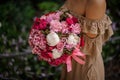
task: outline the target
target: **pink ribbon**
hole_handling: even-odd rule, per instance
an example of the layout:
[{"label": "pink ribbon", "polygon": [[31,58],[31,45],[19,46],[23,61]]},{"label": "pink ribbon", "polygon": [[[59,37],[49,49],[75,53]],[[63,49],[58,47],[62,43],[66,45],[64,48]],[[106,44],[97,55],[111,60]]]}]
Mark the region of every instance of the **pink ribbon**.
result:
[{"label": "pink ribbon", "polygon": [[85,61],[79,58],[80,57],[84,59],[85,59],[85,54],[82,53],[79,48],[75,48],[75,49],[72,53],[67,59],[66,62],[67,66],[67,70],[69,73],[72,69],[72,64],[71,60],[72,58],[77,62],[80,64],[85,64]]}]

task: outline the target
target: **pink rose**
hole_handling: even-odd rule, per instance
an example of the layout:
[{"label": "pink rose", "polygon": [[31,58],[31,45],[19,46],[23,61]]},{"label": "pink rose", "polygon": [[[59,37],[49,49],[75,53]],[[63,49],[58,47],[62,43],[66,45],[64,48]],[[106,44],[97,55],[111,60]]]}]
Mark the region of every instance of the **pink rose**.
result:
[{"label": "pink rose", "polygon": [[50,23],[50,27],[51,31],[57,32],[61,31],[62,27],[61,23],[57,20],[52,20]]},{"label": "pink rose", "polygon": [[60,41],[57,45],[57,49],[60,51],[62,51],[65,45],[64,43]]}]

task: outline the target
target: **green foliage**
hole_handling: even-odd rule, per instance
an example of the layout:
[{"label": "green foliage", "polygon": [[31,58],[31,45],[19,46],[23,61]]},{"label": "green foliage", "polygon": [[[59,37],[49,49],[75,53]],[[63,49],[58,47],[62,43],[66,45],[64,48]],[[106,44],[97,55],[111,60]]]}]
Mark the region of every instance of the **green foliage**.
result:
[{"label": "green foliage", "polygon": [[104,45],[103,49],[103,53],[104,61],[108,60],[108,58],[111,58],[117,55],[120,56],[118,53],[120,50],[119,51],[120,45],[119,47],[120,41],[120,21],[119,17],[120,17],[119,13],[120,11],[120,7],[118,7],[120,3],[120,1],[114,0],[107,0],[108,6],[107,4],[108,9],[108,13],[107,14],[111,17],[113,24],[112,22],[112,27],[114,31],[114,34],[110,40],[111,41],[109,41]]},{"label": "green foliage", "polygon": [[22,3],[23,2],[19,3],[9,2],[10,3],[1,4],[0,7],[0,21],[1,25],[0,30],[0,46],[1,44],[0,49],[0,53],[18,51],[14,48],[16,47],[17,49],[18,45],[20,50],[27,45],[26,38],[27,40],[27,36],[25,36],[29,33],[27,33],[30,28],[31,24],[31,21],[34,15],[35,11],[30,4],[31,3],[26,2]]},{"label": "green foliage", "polygon": [[44,14],[45,13],[57,10],[59,7],[58,3],[54,2],[49,2],[51,1],[47,2],[46,1],[41,3],[40,4],[39,2],[38,7],[40,10],[44,10]]},{"label": "green foliage", "polygon": [[[49,64],[43,61],[38,61],[37,57],[36,56],[31,54],[26,56],[23,56],[28,53],[24,53],[24,50],[28,48],[28,37],[31,26],[33,21],[33,17],[35,16],[35,10],[36,10],[32,4],[27,0],[23,2],[19,0],[15,2],[13,1],[8,1],[5,3],[0,5],[0,42],[0,58],[2,58],[0,61],[1,66],[0,71],[0,79],[10,79],[14,80],[19,79],[17,80],[32,79],[42,79],[47,80],[52,77],[53,77],[53,73],[57,73],[58,69],[55,69],[57,68],[51,66],[50,68],[48,65]],[[50,2],[50,6],[48,2],[44,3],[40,3],[38,4],[43,13],[44,12],[52,11],[58,8],[58,4],[54,2]],[[10,55],[7,57],[1,57],[1,55],[7,55],[5,54]],[[59,73],[55,75],[58,78],[60,74]],[[20,54],[25,54],[22,56],[18,54]],[[13,56],[11,55],[19,55],[17,56]],[[45,7],[47,3],[47,5],[49,6]],[[41,14],[40,12],[39,14]],[[55,8],[52,8],[53,7]]]}]

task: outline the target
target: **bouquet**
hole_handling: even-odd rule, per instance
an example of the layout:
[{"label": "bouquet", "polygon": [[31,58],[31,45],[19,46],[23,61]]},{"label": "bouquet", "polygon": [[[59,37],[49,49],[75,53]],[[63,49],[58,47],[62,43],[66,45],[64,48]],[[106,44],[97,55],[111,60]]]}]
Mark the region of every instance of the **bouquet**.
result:
[{"label": "bouquet", "polygon": [[39,18],[38,17],[34,18],[34,22],[32,28],[30,32],[29,39],[29,43],[32,49],[32,53],[37,55],[39,58],[44,60],[48,62],[50,65],[57,66],[65,63],[67,66],[67,70],[68,72],[72,70],[71,59],[73,59],[79,63],[79,64],[83,64],[85,63],[84,58],[85,60],[85,54],[83,54],[80,50],[80,48],[84,46],[84,41],[82,36],[81,38],[81,26],[79,22],[78,24],[78,19],[69,13],[69,12],[56,11],[54,12],[43,15]]}]

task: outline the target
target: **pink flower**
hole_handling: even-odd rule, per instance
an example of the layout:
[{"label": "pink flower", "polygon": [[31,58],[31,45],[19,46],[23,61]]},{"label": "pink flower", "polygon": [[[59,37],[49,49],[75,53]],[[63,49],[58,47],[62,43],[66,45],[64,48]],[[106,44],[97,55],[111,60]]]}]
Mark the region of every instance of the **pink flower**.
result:
[{"label": "pink flower", "polygon": [[38,56],[41,52],[40,48],[36,46],[32,49],[32,53],[34,54],[38,54]]},{"label": "pink flower", "polygon": [[64,21],[61,22],[62,28],[62,33],[69,33],[69,28],[66,22]]},{"label": "pink flower", "polygon": [[72,49],[75,45],[71,44],[66,44],[65,46],[68,50]]},{"label": "pink flower", "polygon": [[71,30],[71,32],[76,34],[80,34],[81,30],[80,25],[79,23],[74,24],[76,25],[73,24],[70,26]]},{"label": "pink flower", "polygon": [[46,19],[49,24],[53,19],[54,14],[49,14],[51,15],[48,15]]},{"label": "pink flower", "polygon": [[29,37],[29,43],[32,47],[33,48],[37,46],[38,47],[43,50],[46,48],[46,44],[47,42],[44,34],[43,34],[38,30],[32,29],[32,30]]},{"label": "pink flower", "polygon": [[61,23],[57,20],[52,20],[50,23],[50,27],[51,31],[57,32],[61,31],[62,27]]},{"label": "pink flower", "polygon": [[53,20],[60,20],[60,15],[63,13],[59,11],[58,12],[49,14],[48,16],[47,14],[47,18],[46,18],[48,23],[49,23]]},{"label": "pink flower", "polygon": [[64,49],[65,43],[61,41],[56,45],[58,46],[56,46],[59,51],[62,51]]},{"label": "pink flower", "polygon": [[65,15],[63,12],[59,11],[50,13],[44,15],[39,18],[34,18],[34,23],[31,30],[29,37],[29,43],[32,49],[32,52],[38,56],[40,60],[41,59],[42,59],[46,61],[50,64],[56,66],[57,66],[66,62],[66,60],[70,54],[71,55],[73,51],[74,53],[74,48],[79,48],[84,46],[84,41],[83,37],[79,38],[78,34],[80,34],[81,30],[81,26],[78,22],[78,19],[74,17],[74,16],[69,13],[65,12]]},{"label": "pink flower", "polygon": [[67,18],[66,21],[68,24],[69,25],[74,24],[73,20],[71,19],[73,18]]},{"label": "pink flower", "polygon": [[60,16],[64,13],[60,11],[59,11],[55,14],[54,19],[56,20],[60,20]]},{"label": "pink flower", "polygon": [[45,19],[35,18],[34,21],[33,27],[31,28],[35,29],[42,30],[46,29],[47,25],[47,21]]}]

